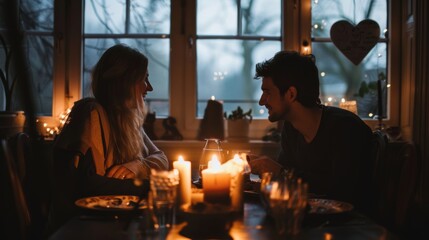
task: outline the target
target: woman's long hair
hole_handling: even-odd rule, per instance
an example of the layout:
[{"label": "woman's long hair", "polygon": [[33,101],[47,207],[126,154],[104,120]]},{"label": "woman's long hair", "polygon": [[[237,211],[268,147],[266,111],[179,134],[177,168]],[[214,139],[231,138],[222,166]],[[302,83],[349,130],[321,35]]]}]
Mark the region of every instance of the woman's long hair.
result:
[{"label": "woman's long hair", "polygon": [[138,51],[125,45],[119,44],[108,49],[102,56],[96,65],[92,73],[92,91],[96,99],[103,107],[107,113],[110,125],[110,133],[113,145],[114,161],[118,164],[134,160],[142,157],[142,151],[144,144],[141,130],[146,113],[144,103],[142,96],[136,96],[136,86],[139,81],[145,81],[145,77],[147,72],[148,62],[148,58]]}]

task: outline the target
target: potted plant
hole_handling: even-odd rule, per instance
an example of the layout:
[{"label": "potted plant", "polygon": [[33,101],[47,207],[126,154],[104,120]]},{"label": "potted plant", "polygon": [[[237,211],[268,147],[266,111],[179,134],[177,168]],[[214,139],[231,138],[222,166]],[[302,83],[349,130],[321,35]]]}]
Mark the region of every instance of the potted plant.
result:
[{"label": "potted plant", "polygon": [[12,111],[12,102],[14,89],[16,85],[18,77],[17,75],[12,76],[10,70],[12,69],[11,64],[12,53],[2,35],[0,33],[0,50],[4,52],[0,56],[1,57],[0,61],[0,77],[2,85],[3,93],[3,100],[1,101],[4,105],[0,111],[0,138],[6,138],[12,136],[20,132],[24,132],[25,116],[23,111]]},{"label": "potted plant", "polygon": [[247,110],[249,111],[244,112],[242,108],[239,106],[229,114],[226,113],[228,112],[224,112],[224,118],[225,118],[227,122],[226,127],[227,125],[227,139],[230,141],[247,141],[249,138],[249,127],[252,120],[253,119],[252,114],[252,109]]}]

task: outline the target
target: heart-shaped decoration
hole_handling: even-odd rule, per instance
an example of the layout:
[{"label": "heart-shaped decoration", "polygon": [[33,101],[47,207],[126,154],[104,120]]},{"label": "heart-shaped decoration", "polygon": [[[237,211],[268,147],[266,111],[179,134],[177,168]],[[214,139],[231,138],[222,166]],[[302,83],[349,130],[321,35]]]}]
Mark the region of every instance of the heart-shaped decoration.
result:
[{"label": "heart-shaped decoration", "polygon": [[360,22],[357,26],[353,26],[350,22],[343,20],[337,22],[332,25],[330,32],[331,39],[336,47],[352,62],[356,65],[358,65],[375,45],[378,42],[380,34],[380,29],[378,23],[372,20],[367,19]]}]

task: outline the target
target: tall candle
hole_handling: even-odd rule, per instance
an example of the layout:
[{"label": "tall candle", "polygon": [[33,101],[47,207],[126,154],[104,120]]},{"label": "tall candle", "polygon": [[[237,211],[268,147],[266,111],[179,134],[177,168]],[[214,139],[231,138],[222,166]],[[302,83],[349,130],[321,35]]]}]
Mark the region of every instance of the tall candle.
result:
[{"label": "tall candle", "polygon": [[235,154],[233,159],[229,160],[226,164],[224,164],[226,169],[231,175],[231,184],[230,188],[231,194],[230,192],[231,200],[231,206],[234,211],[241,212],[243,211],[243,207],[244,175],[243,177],[244,169],[244,160],[240,158],[238,154]]},{"label": "tall candle", "polygon": [[230,204],[230,187],[231,177],[230,173],[223,171],[221,167],[220,163],[215,154],[208,164],[208,168],[202,171],[202,175],[204,198],[205,202],[213,203],[226,204],[226,205]]},{"label": "tall candle", "polygon": [[173,167],[179,171],[179,183],[178,190],[179,188],[178,195],[178,206],[180,207],[186,204],[187,205],[191,204],[191,165],[190,161],[185,161],[182,156],[179,156],[178,161],[173,162]]}]

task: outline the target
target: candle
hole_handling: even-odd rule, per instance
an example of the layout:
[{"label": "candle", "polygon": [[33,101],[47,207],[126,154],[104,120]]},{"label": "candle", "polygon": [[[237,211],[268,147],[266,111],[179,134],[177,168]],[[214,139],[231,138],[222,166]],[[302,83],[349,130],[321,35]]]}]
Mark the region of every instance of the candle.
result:
[{"label": "candle", "polygon": [[198,189],[194,188],[192,189],[191,198],[191,204],[194,205],[198,203],[204,202],[204,194],[202,189]]},{"label": "candle", "polygon": [[226,205],[230,204],[230,189],[231,175],[227,172],[223,171],[221,167],[220,163],[215,154],[208,164],[208,168],[202,171],[202,175],[204,198],[205,202],[213,203],[226,204]]},{"label": "candle", "polygon": [[190,161],[185,161],[182,156],[179,156],[178,161],[173,162],[173,167],[179,171],[179,183],[178,190],[179,188],[178,195],[178,206],[180,207],[184,205],[189,205],[191,202],[191,165]]},{"label": "candle", "polygon": [[357,106],[356,101],[346,101],[345,99],[341,99],[343,100],[339,103],[339,107],[341,108],[349,111],[352,112],[357,115],[358,114],[357,111]]},{"label": "candle", "polygon": [[200,126],[197,137],[198,139],[203,140],[209,138],[214,138],[222,140],[224,139],[224,124],[223,107],[222,103],[216,100],[209,99],[206,106],[203,119],[201,121]]},{"label": "candle", "polygon": [[228,161],[223,165],[222,165],[229,174],[230,172],[231,178],[230,189],[231,203],[231,207],[234,211],[241,212],[243,211],[243,201],[244,175],[243,177],[245,163],[243,159],[240,158],[238,154],[235,154],[233,159],[232,159]]}]

